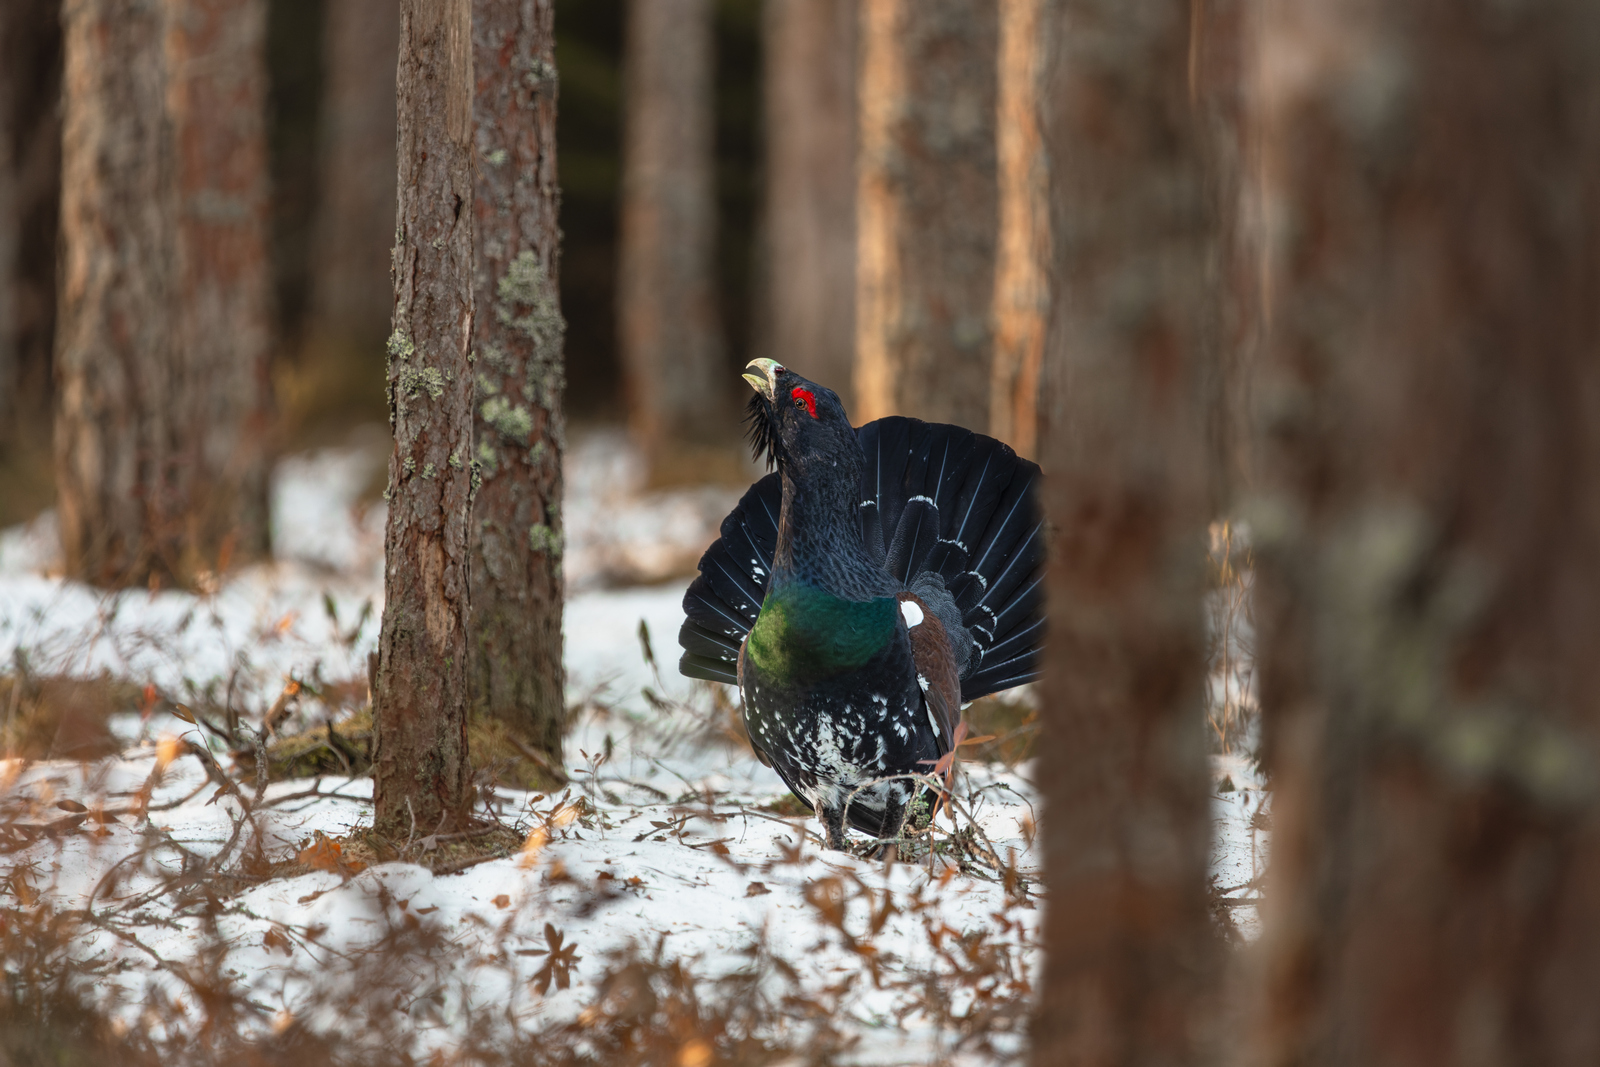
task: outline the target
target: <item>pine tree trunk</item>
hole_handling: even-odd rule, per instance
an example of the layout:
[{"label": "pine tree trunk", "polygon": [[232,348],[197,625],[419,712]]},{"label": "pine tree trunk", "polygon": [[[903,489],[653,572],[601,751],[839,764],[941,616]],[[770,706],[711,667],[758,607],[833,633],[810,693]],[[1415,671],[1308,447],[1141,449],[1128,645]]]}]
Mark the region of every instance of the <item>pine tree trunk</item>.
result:
[{"label": "pine tree trunk", "polygon": [[1266,494],[1254,523],[1261,566],[1263,690],[1277,791],[1260,1062],[1268,1064],[1594,1064],[1600,1056],[1600,685],[1600,461],[1600,122],[1600,10],[1581,0],[1522,8],[1431,3],[1293,0],[1267,8],[1262,29],[1261,124],[1273,302],[1260,386]]},{"label": "pine tree trunk", "polygon": [[1218,254],[1208,268],[1208,277],[1222,299],[1215,374],[1206,383],[1213,517],[1232,513],[1254,485],[1257,435],[1252,430],[1252,396],[1261,341],[1263,286],[1258,132],[1251,118],[1250,70],[1259,0],[1206,0],[1193,11],[1190,73],[1191,89],[1204,135],[1208,184],[1217,219]]},{"label": "pine tree trunk", "polygon": [[17,299],[21,216],[19,208],[20,133],[17,100],[23,90],[24,70],[18,67],[18,43],[24,36],[33,13],[28,5],[17,2],[0,8],[0,426],[9,431],[16,407],[15,396],[19,375],[17,348]]},{"label": "pine tree trunk", "polygon": [[267,547],[265,456],[269,287],[265,240],[267,191],[264,137],[264,7],[262,1],[68,0],[64,7],[62,255],[57,363],[58,401],[56,436],[60,529],[69,574],[113,585],[156,579],[192,583],[234,561],[262,555]]},{"label": "pine tree trunk", "polygon": [[385,561],[385,601],[375,687],[374,828],[382,835],[405,838],[413,825],[422,834],[466,820],[470,807],[467,741],[470,517],[473,491],[472,434],[474,296],[472,271],[474,225],[472,0],[402,0],[398,80],[398,210],[394,270],[394,311],[388,381],[395,445],[390,461]]},{"label": "pine tree trunk", "polygon": [[163,8],[159,0],[66,0],[63,6],[64,59],[61,254],[57,348],[58,415],[56,425],[58,516],[68,572],[82,577],[138,582],[141,569],[156,572],[165,547],[160,478],[170,435],[167,420],[177,346],[172,288],[175,251],[169,178],[170,122],[167,114]]},{"label": "pine tree trunk", "polygon": [[766,355],[835,390],[852,413],[855,334],[856,194],[856,122],[855,71],[859,0],[768,0],[763,13],[766,127]]},{"label": "pine tree trunk", "polygon": [[[0,452],[17,453],[18,462],[34,449],[18,437],[42,437],[48,450],[52,342],[54,330],[56,224],[60,193],[60,143],[59,102],[61,71],[60,0],[11,0],[0,7]],[[0,502],[0,524],[18,519]]]},{"label": "pine tree trunk", "polygon": [[859,100],[858,271],[855,420],[861,422],[896,413],[983,430],[988,426],[998,219],[995,128],[999,12],[993,0],[862,0]]},{"label": "pine tree trunk", "polygon": [[1051,245],[1047,162],[1041,128],[1041,94],[1056,0],[1000,0],[997,131],[999,228],[994,291],[994,338],[988,432],[1029,457],[1037,456],[1040,380],[1048,312]]},{"label": "pine tree trunk", "polygon": [[1120,0],[1062,0],[1049,85],[1051,116],[1045,128],[1056,234],[1055,277],[1062,297],[1053,310],[1046,351],[1052,385],[1042,446],[1049,521],[1055,532],[1049,571],[1050,627],[1045,706],[1053,710],[1039,752],[1048,816],[1043,824],[1049,904],[1045,919],[1045,973],[1034,1029],[1033,1063],[1042,1064],[1190,1064],[1202,1061],[1198,1041],[1212,965],[1207,901],[1208,781],[1202,724],[1203,640],[1201,605],[1207,488],[1201,391],[1214,315],[1204,269],[1212,247],[1211,218],[1186,79],[1190,10],[1186,0],[1128,4]]},{"label": "pine tree trunk", "polygon": [[[550,766],[560,768],[565,705],[562,653],[562,478],[564,369],[557,278],[559,245],[556,137],[557,81],[554,63],[553,0],[475,0],[476,258],[476,371],[475,464],[482,480],[475,496],[472,530],[471,688],[474,710],[503,722],[517,738],[547,755]],[[547,773],[528,776],[527,785],[549,784]]]},{"label": "pine tree trunk", "polygon": [[177,194],[177,248],[178,340],[201,421],[196,440],[193,452],[208,475],[211,515],[190,524],[202,546],[233,539],[236,558],[256,558],[268,552],[268,443],[271,389],[269,366],[273,337],[272,277],[268,246],[270,187],[266,135],[266,0],[167,0],[168,102],[173,114],[174,176]]},{"label": "pine tree trunk", "polygon": [[390,268],[396,211],[395,192],[396,67],[399,36],[398,0],[327,0],[324,45],[324,90],[322,104],[321,158],[313,298],[313,350],[325,351],[332,358],[348,358],[351,352],[378,351],[389,330],[393,296]]},{"label": "pine tree trunk", "polygon": [[625,62],[625,120],[618,316],[631,432],[649,450],[674,441],[703,439],[723,422],[735,380],[723,368],[723,344],[715,308],[714,256],[715,220],[712,127],[712,14],[710,0],[629,0]]}]

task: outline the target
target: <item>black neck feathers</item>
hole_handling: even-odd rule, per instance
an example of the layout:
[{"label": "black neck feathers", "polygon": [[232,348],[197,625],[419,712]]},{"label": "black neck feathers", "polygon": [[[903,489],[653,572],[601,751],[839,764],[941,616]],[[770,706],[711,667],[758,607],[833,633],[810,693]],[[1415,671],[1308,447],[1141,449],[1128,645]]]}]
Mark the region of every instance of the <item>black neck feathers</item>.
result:
[{"label": "black neck feathers", "polygon": [[820,588],[844,599],[865,600],[894,593],[897,589],[888,575],[864,548],[859,511],[860,479],[865,456],[853,441],[850,446],[827,453],[812,451],[788,453],[780,461],[783,495],[773,575],[773,586],[798,583]]}]

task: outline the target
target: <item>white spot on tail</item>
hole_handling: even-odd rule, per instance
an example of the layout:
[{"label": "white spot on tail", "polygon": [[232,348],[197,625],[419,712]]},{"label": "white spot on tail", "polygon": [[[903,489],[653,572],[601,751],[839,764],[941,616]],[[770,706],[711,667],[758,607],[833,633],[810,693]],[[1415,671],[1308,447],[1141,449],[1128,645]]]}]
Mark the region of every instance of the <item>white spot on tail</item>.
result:
[{"label": "white spot on tail", "polygon": [[908,599],[899,601],[900,610],[907,623],[908,628],[916,627],[924,621],[924,614],[920,606],[914,601]]}]

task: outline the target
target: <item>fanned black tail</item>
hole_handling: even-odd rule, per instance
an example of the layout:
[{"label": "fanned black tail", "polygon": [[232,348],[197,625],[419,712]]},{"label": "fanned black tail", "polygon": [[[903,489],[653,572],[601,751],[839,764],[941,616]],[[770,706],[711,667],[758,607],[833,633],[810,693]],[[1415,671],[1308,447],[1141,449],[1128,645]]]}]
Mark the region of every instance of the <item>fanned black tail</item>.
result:
[{"label": "fanned black tail", "polygon": [[680,672],[688,677],[737,684],[737,661],[739,648],[756,621],[768,584],[777,542],[782,495],[781,477],[776,471],[755,482],[721,525],[721,536],[706,551],[699,562],[699,573],[682,602],[687,617],[678,638],[685,651],[680,661]]},{"label": "fanned black tail", "polygon": [[997,440],[958,427],[891,416],[866,425],[857,432],[866,456],[862,518],[864,540],[869,552],[882,553],[886,570],[905,584],[924,570],[939,573],[953,596],[975,645],[962,679],[963,701],[1034,680],[1044,632],[1043,601],[1044,534],[1036,498],[1040,469]]},{"label": "fanned black tail", "polygon": [[[865,545],[902,584],[928,570],[941,575],[975,644],[962,680],[962,699],[966,701],[1036,679],[1044,629],[1042,582],[1045,550],[1036,492],[1041,470],[999,441],[958,427],[891,416],[863,426],[856,433],[866,456],[860,512]],[[757,617],[766,590],[776,546],[782,482],[775,472],[755,483],[721,525],[721,537],[706,551],[683,602],[687,618],[680,632],[681,672],[686,676],[735,684],[738,649]]]}]

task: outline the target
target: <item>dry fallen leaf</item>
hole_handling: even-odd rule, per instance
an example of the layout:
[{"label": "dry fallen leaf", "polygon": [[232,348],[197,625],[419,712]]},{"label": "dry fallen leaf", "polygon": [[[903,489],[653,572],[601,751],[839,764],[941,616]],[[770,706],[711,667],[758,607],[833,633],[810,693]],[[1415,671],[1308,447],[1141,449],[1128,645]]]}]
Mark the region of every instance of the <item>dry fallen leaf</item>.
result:
[{"label": "dry fallen leaf", "polygon": [[157,743],[156,758],[156,773],[161,773],[172,763],[183,750],[183,743],[179,737],[170,734],[162,737]]},{"label": "dry fallen leaf", "polygon": [[341,845],[318,831],[312,843],[300,850],[296,857],[299,862],[312,869],[334,872],[348,875],[358,873],[367,865],[361,861],[343,858]]},{"label": "dry fallen leaf", "polygon": [[286,956],[292,955],[292,944],[285,934],[275,926],[268,929],[263,938],[263,944],[269,952],[281,949]]},{"label": "dry fallen leaf", "polygon": [[510,897],[506,894],[501,894],[492,899],[492,903],[498,908],[503,909],[509,906],[510,902]]},{"label": "dry fallen leaf", "polygon": [[536,864],[540,853],[549,839],[549,834],[542,828],[535,828],[529,834],[522,848],[519,865],[524,868],[531,868]]}]

